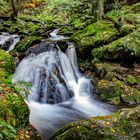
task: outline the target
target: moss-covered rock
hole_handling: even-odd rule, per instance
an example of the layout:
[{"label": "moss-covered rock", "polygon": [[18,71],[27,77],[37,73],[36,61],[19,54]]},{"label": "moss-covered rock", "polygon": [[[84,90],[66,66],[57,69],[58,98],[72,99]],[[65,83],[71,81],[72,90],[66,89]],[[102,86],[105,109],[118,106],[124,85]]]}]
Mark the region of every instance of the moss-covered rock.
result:
[{"label": "moss-covered rock", "polygon": [[80,121],[70,124],[59,131],[50,139],[53,140],[78,140],[76,139],[83,140],[103,140],[107,139],[111,140],[126,139],[130,140],[133,139],[139,139],[140,131],[139,132],[140,124],[140,119],[139,121],[140,115],[140,106],[130,109],[123,109],[114,114],[106,116],[98,117],[91,118],[86,120]]},{"label": "moss-covered rock", "polygon": [[93,61],[93,69],[96,74],[96,76],[98,76],[100,78],[104,78],[106,75],[106,79],[108,77],[109,78],[110,77],[111,79],[112,75],[114,77],[115,76],[119,77],[118,78],[126,72],[127,72],[128,69],[124,67],[122,67],[118,65],[113,64],[106,62],[102,62],[94,63]]},{"label": "moss-covered rock", "polygon": [[10,21],[12,20],[3,21],[0,26],[0,31],[4,31],[8,32],[12,34],[13,33],[15,33],[23,35],[37,36],[41,36],[46,30],[45,31],[46,26],[44,25],[42,25],[42,23],[38,21],[34,20],[33,21],[27,18],[18,17],[16,22]]},{"label": "moss-covered rock", "polygon": [[102,101],[107,101],[113,104],[121,104],[120,98],[121,92],[120,88],[113,82],[106,80],[99,80],[97,84],[97,88],[96,86],[97,92]]},{"label": "moss-covered rock", "polygon": [[24,38],[16,44],[15,49],[16,52],[18,52],[22,53],[26,51],[29,47],[31,47],[36,44],[41,42],[41,37],[33,36],[27,36]]},{"label": "moss-covered rock", "polygon": [[106,101],[112,104],[116,104],[114,105],[126,103],[127,104],[136,104],[140,102],[139,95],[140,97],[140,91],[137,89],[129,86],[123,82],[115,78],[112,78],[112,81],[104,80],[99,80],[97,84],[97,90],[98,94],[102,101]]},{"label": "moss-covered rock", "polygon": [[90,25],[84,29],[75,33],[75,34],[71,36],[71,39],[75,41],[77,46],[79,47],[79,51],[82,53],[87,53],[89,52],[94,48],[101,45],[102,44],[108,43],[117,38],[118,32],[114,26],[113,23],[105,21],[99,21]]},{"label": "moss-covered rock", "polygon": [[14,62],[12,56],[8,53],[7,53],[3,50],[0,49],[0,69],[2,69],[6,71],[11,74],[12,73],[13,73],[15,66],[14,67]]},{"label": "moss-covered rock", "polygon": [[[119,42],[119,38],[124,36],[133,32],[137,29],[138,30],[137,33],[139,32],[140,24],[140,18],[139,7],[140,3],[138,3],[131,6],[125,6],[119,9],[113,9],[109,12],[106,14],[105,19],[106,20],[98,21],[86,27],[82,30],[78,31],[74,34],[71,37],[72,40],[76,42],[76,44],[78,47],[81,54],[90,54],[92,49],[95,48],[106,45],[113,41],[118,39]],[[129,38],[135,38],[133,39],[137,40],[135,35],[133,33],[131,37]],[[106,50],[103,46],[103,48],[101,48],[101,51],[105,51]],[[130,40],[131,42],[128,42],[128,44],[132,42],[131,39]],[[122,43],[124,44],[125,43],[126,45],[126,41]],[[126,39],[127,38],[123,39],[126,40]]]},{"label": "moss-covered rock", "polygon": [[108,45],[104,46],[99,48],[93,49],[92,54],[94,58],[96,58],[104,60],[109,60],[118,59],[127,60],[127,61],[131,59],[135,59],[140,57],[140,40],[139,42],[140,34],[140,30],[138,30],[130,34],[115,41],[114,41]]}]

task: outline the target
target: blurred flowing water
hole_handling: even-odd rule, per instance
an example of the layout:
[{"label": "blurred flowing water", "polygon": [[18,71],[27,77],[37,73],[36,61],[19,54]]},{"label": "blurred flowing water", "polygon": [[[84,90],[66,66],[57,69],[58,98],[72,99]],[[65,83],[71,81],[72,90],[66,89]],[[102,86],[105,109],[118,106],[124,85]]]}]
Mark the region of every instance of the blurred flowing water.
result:
[{"label": "blurred flowing water", "polygon": [[17,35],[11,35],[8,33],[4,32],[0,34],[0,48],[5,50],[5,51],[9,52],[14,49],[15,45],[20,41],[20,37]]},{"label": "blurred flowing water", "polygon": [[[74,43],[69,42],[68,47],[65,53],[60,50],[58,46],[51,47],[46,51],[38,54],[32,53],[23,59],[20,63],[16,69],[14,79],[13,77],[13,82],[24,81],[32,83],[31,93],[28,97],[27,103],[30,109],[30,122],[38,131],[44,140],[49,138],[60,128],[61,128],[70,122],[91,117],[96,116],[106,115],[112,113],[109,110],[110,106],[107,105],[96,100],[93,95],[94,89],[91,83],[91,79],[89,79],[82,74],[79,70],[77,61],[77,57]],[[57,35],[58,30],[54,30],[51,34],[50,39],[55,40],[59,40],[64,39],[66,37]]]}]

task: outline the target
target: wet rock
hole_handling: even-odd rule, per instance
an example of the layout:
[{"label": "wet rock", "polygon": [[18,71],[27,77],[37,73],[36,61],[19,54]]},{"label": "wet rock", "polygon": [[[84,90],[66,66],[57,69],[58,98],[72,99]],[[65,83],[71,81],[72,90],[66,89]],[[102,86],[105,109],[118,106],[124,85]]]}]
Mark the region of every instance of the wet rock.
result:
[{"label": "wet rock", "polygon": [[54,45],[48,42],[42,42],[38,44],[33,46],[34,47],[30,47],[25,53],[27,57],[28,56],[32,53],[37,54],[35,55],[42,53],[42,52],[46,52],[50,47],[51,46],[52,46]]},{"label": "wet rock", "polygon": [[21,41],[19,41],[15,47],[15,51],[20,53],[24,53],[29,47],[33,47],[32,46],[41,42],[41,37],[33,36],[28,36],[24,37]]},{"label": "wet rock", "polygon": [[14,40],[13,36],[12,38],[11,36],[9,39],[5,41],[5,42],[2,46],[1,48],[7,51],[12,44],[13,44]]}]

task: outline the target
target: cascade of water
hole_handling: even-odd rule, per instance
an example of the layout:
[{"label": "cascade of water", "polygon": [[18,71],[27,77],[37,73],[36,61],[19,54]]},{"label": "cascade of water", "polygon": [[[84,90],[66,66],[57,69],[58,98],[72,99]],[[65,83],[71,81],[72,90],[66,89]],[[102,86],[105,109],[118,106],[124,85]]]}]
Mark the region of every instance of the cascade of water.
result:
[{"label": "cascade of water", "polygon": [[27,103],[30,109],[30,123],[38,130],[41,135],[43,139],[47,139],[52,136],[52,134],[65,125],[70,122],[76,120],[83,118],[87,118],[92,116],[105,115],[111,113],[108,110],[108,106],[96,101],[92,96],[93,89],[91,84],[91,80],[80,74],[78,67],[76,54],[75,47],[73,43],[69,43],[68,49],[66,50],[66,54],[59,50],[53,48],[45,52],[41,53],[37,55],[31,53],[29,56],[24,58],[18,66],[16,70],[14,78],[13,79],[13,83],[21,80],[32,83],[32,87],[30,95],[29,95]]},{"label": "cascade of water", "polygon": [[57,35],[57,34],[59,30],[60,29],[56,29],[50,33],[51,37],[50,36],[50,40],[55,41],[66,40],[70,38],[67,37],[62,36],[64,35]]},{"label": "cascade of water", "polygon": [[18,35],[11,35],[8,33],[2,33],[0,36],[0,48],[1,48],[7,51],[8,52],[9,52],[14,49],[15,45],[20,41],[20,39]]}]

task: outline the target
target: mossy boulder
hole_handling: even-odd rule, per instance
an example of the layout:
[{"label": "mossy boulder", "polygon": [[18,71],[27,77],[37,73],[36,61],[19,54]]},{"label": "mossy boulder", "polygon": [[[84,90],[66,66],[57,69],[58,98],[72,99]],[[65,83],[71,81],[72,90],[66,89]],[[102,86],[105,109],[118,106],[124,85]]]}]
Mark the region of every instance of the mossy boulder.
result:
[{"label": "mossy boulder", "polygon": [[42,23],[38,21],[34,20],[33,21],[27,18],[18,17],[16,21],[17,22],[14,22],[11,20],[10,19],[6,21],[3,21],[0,26],[0,31],[4,31],[8,32],[12,34],[12,33],[16,33],[22,35],[38,36],[41,36],[46,30],[45,31],[46,26],[44,25],[42,25]]},{"label": "mossy boulder", "polygon": [[[137,30],[137,31],[136,35],[139,31],[140,25],[140,14],[139,9],[140,3],[136,3],[136,4],[129,6],[124,6],[121,8],[117,10],[118,9],[113,9],[107,13],[106,14],[105,19],[101,21],[98,21],[86,27],[82,30],[80,30],[75,33],[71,36],[71,39],[76,42],[76,44],[78,47],[80,54],[89,54],[87,55],[91,54],[91,50],[98,47],[106,45],[116,40],[117,41],[121,40],[119,38],[131,33]],[[135,35],[133,33],[130,38],[134,38],[134,40],[137,40]],[[104,52],[104,47],[100,50],[102,51],[103,50]],[[127,41],[124,42],[122,39],[124,45],[125,42],[125,45]],[[130,39],[131,42],[127,42],[131,44],[132,40]],[[127,38],[123,39],[126,40],[126,39]]]},{"label": "mossy boulder", "polygon": [[77,46],[78,46],[79,50],[82,54],[88,53],[89,52],[94,48],[101,45],[102,44],[108,43],[117,38],[118,32],[114,26],[113,23],[105,21],[100,21],[96,22],[88,26],[84,29],[75,33],[75,34],[71,36],[71,39],[75,41]]},{"label": "mossy boulder", "polygon": [[110,103],[115,105],[122,104],[136,104],[140,102],[140,97],[139,99],[140,93],[140,91],[137,89],[133,87],[128,86],[130,85],[125,84],[125,82],[121,81],[116,78],[113,78],[112,81],[106,80],[103,79],[98,81],[97,86],[96,85],[97,92],[99,96],[102,101],[106,101]]},{"label": "mossy boulder", "polygon": [[36,44],[41,42],[41,37],[33,36],[27,36],[25,37],[20,41],[16,44],[15,49],[16,52],[22,53],[26,51],[29,47],[31,47]]},{"label": "mossy boulder", "polygon": [[118,65],[107,62],[102,62],[94,63],[94,61],[92,65],[93,69],[93,70],[96,74],[96,76],[98,76],[100,78],[106,78],[104,77],[108,78],[107,77],[110,79],[113,75],[113,77],[116,76],[119,78],[120,76],[121,80],[123,77],[121,79],[121,74],[122,75],[128,71],[128,68],[122,67]]},{"label": "mossy boulder", "polygon": [[98,48],[92,50],[92,54],[94,58],[97,58],[101,60],[113,60],[117,59],[124,60],[128,60],[126,61],[131,60],[131,62],[134,58],[134,60],[140,57],[140,30],[137,30],[130,34],[115,41],[114,41],[108,45]]},{"label": "mossy boulder", "polygon": [[63,128],[58,131],[51,139],[52,140],[78,140],[76,139],[83,140],[103,140],[107,139],[111,140],[126,139],[130,140],[133,139],[139,139],[140,137],[140,130],[139,132],[140,124],[140,106],[136,106],[138,107],[127,109],[122,109],[119,111],[111,115],[98,117],[94,117],[89,119],[80,121],[70,124]]}]

